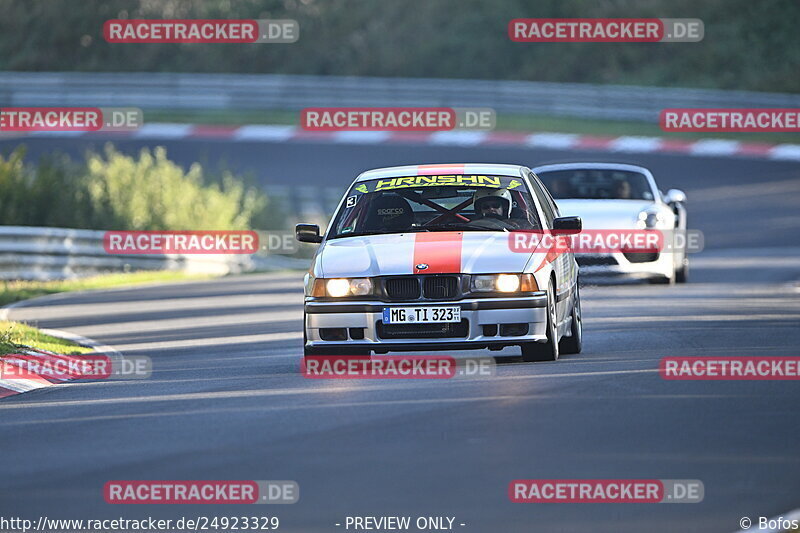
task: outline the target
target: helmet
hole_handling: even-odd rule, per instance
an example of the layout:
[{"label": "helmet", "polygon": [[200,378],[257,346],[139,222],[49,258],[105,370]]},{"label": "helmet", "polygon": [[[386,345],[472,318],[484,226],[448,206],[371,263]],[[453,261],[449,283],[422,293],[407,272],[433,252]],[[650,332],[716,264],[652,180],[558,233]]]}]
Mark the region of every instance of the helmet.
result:
[{"label": "helmet", "polygon": [[504,201],[503,213],[501,218],[509,218],[512,204],[512,197],[510,192],[504,188],[495,189],[482,187],[476,190],[473,197],[474,204],[476,213],[480,214],[482,205],[485,201],[491,198],[499,199]]}]

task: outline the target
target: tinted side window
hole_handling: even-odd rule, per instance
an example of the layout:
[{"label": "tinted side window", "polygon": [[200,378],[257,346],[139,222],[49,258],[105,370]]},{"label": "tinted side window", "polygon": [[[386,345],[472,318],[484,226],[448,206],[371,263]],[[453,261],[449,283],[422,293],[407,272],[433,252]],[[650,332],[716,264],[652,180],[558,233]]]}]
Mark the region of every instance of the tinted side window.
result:
[{"label": "tinted side window", "polygon": [[548,228],[552,228],[555,215],[555,208],[549,196],[535,176],[531,173],[529,177],[532,185],[533,191],[536,196],[538,201],[542,207]]}]

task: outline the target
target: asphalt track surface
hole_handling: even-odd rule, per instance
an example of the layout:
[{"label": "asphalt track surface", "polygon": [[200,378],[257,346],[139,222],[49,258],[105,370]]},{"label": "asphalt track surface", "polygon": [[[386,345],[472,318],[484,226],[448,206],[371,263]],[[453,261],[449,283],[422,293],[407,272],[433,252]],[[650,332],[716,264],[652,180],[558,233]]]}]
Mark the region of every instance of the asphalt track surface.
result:
[{"label": "asphalt track surface", "polygon": [[[422,162],[483,161],[534,164],[555,160],[586,159],[638,161],[652,168],[663,189],[678,187],[688,192],[690,227],[704,231],[707,250],[692,257],[691,283],[683,286],[588,285],[582,290],[585,330],[584,353],[551,363],[525,364],[514,361],[515,349],[502,351],[496,377],[441,381],[308,381],[299,374],[302,313],[301,274],[242,275],[209,282],[51,296],[12,310],[9,317],[88,336],[130,355],[147,355],[153,359],[154,375],[150,380],[76,383],[44,389],[0,401],[0,516],[78,518],[276,515],[285,531],[322,532],[343,530],[345,516],[455,516],[456,531],[513,532],[729,532],[738,530],[740,517],[775,516],[800,506],[800,383],[787,381],[718,382],[661,380],[657,368],[662,356],[800,355],[800,164],[775,161],[650,155],[633,156],[485,147],[438,147],[407,145],[337,146],[304,142],[272,144],[222,143],[191,140],[167,143],[171,157],[185,164],[202,158],[212,163],[226,159],[253,170],[263,183],[346,184],[359,169]],[[301,488],[300,502],[284,506],[122,506],[103,502],[103,483],[116,479],[247,479],[296,480]],[[700,479],[705,485],[705,500],[697,504],[513,504],[506,495],[509,481],[517,479]],[[85,140],[34,139],[27,143],[32,156],[58,148],[76,153],[86,148]],[[119,148],[133,152],[145,142],[120,142]]]}]

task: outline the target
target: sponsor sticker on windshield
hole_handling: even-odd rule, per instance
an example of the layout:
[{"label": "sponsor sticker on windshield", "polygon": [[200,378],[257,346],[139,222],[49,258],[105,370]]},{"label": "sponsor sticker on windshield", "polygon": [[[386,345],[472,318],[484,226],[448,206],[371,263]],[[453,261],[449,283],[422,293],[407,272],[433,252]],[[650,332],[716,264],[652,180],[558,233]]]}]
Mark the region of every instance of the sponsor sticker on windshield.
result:
[{"label": "sponsor sticker on windshield", "polygon": [[354,189],[362,193],[408,188],[452,186],[502,188],[514,189],[522,185],[522,181],[514,178],[498,176],[474,175],[420,175],[422,176],[398,177],[374,180],[360,185]]}]

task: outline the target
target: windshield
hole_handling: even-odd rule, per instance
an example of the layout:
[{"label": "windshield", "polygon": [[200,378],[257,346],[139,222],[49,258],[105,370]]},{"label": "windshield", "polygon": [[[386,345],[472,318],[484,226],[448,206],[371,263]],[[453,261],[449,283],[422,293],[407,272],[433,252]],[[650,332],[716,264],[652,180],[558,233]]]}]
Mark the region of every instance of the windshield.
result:
[{"label": "windshield", "polygon": [[654,196],[648,178],[643,174],[638,172],[609,169],[568,169],[570,170],[546,171],[537,174],[555,199],[614,199],[653,200]]},{"label": "windshield", "polygon": [[351,187],[332,224],[329,238],[363,235],[426,231],[511,231],[517,229],[541,229],[532,198],[522,179],[503,176],[469,175],[451,175],[447,176],[420,176],[385,178],[358,182]]}]

